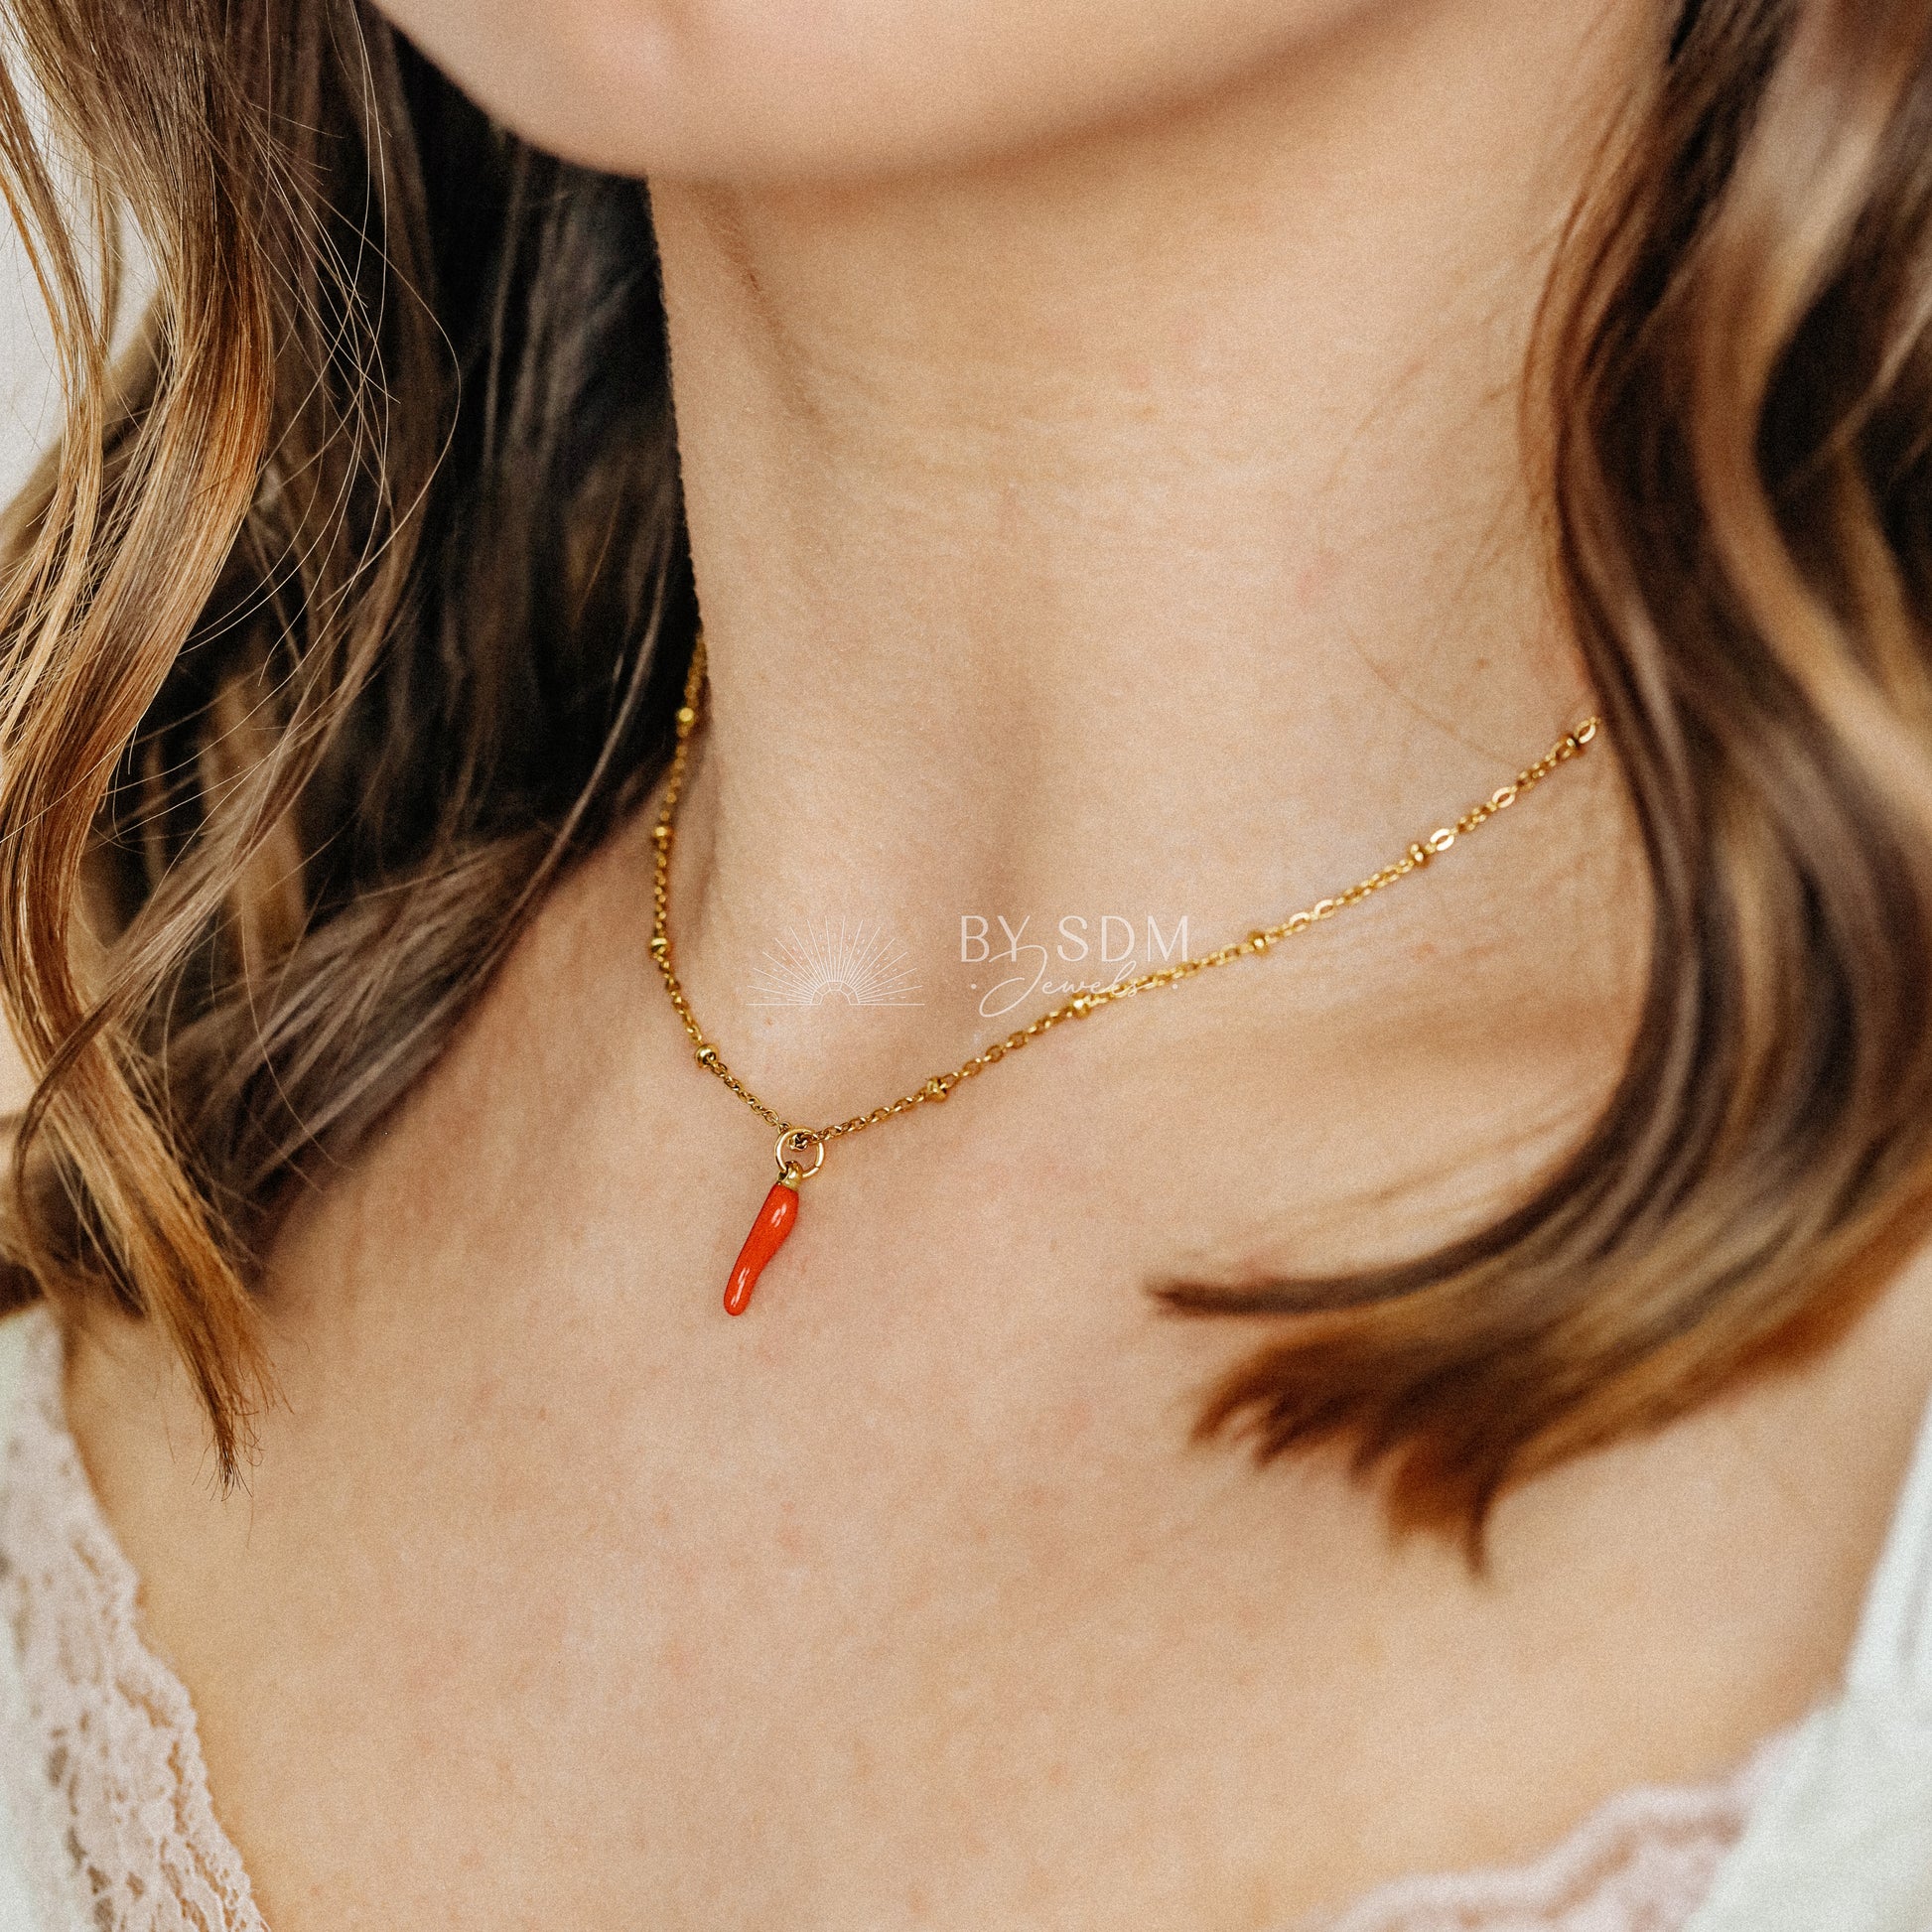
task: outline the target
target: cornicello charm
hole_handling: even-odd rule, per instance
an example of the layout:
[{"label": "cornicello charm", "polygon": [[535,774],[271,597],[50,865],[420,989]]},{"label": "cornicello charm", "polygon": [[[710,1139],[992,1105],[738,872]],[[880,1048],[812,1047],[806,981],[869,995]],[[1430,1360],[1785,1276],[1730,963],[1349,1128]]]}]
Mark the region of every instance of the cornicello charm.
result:
[{"label": "cornicello charm", "polygon": [[[775,1149],[780,1177],[769,1190],[737,1259],[726,1288],[723,1305],[727,1313],[736,1316],[746,1311],[761,1273],[790,1234],[799,1213],[799,1185],[824,1164],[824,1144],[808,1130],[789,1128],[780,1133]],[[798,1162],[809,1152],[814,1156],[810,1168],[801,1167]]]}]

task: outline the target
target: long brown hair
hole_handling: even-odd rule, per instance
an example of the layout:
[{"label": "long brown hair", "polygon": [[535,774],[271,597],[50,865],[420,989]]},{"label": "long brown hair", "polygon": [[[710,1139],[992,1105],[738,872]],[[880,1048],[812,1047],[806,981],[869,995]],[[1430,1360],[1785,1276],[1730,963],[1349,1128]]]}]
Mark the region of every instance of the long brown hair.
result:
[{"label": "long brown hair", "polygon": [[[39,1088],[17,1128],[4,1296],[106,1297],[163,1321],[202,1389],[223,1465],[232,1470],[258,1380],[249,1283],[290,1189],[345,1158],[440,1051],[562,868],[609,832],[660,770],[695,626],[645,191],[539,155],[489,124],[357,0],[12,0],[13,82],[0,69],[0,174],[55,318],[68,410],[63,442],[15,510],[0,609],[0,979]],[[1513,1212],[1447,1250],[1348,1279],[1164,1290],[1171,1307],[1260,1324],[1260,1344],[1212,1397],[1201,1429],[1245,1428],[1265,1455],[1333,1438],[1388,1474],[1395,1520],[1475,1532],[1503,1484],[1617,1434],[1666,1420],[1753,1366],[1837,1331],[1932,1195],[1932,0],[1693,0],[1560,252],[1524,392],[1553,506],[1553,548],[1641,827],[1655,888],[1649,995],[1624,1078],[1586,1141]],[[153,301],[124,317],[122,239],[131,224],[154,268]]]}]

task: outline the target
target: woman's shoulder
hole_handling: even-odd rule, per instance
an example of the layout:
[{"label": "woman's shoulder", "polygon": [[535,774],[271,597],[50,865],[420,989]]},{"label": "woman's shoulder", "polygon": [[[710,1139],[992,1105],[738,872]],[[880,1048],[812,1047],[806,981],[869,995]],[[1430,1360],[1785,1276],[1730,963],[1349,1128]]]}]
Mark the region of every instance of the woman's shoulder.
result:
[{"label": "woman's shoulder", "polygon": [[23,1658],[30,1639],[26,1624],[26,1570],[31,1561],[20,1517],[33,1502],[28,1490],[39,1485],[22,1470],[20,1449],[31,1398],[31,1373],[53,1337],[52,1317],[47,1310],[35,1306],[0,1317],[0,1932],[67,1932],[68,1920],[54,1914],[39,1867],[45,1864],[53,1823],[46,1752],[35,1737],[26,1691]]},{"label": "woman's shoulder", "polygon": [[1841,1692],[1805,1725],[1688,1932],[1812,1932],[1828,1924],[1838,1932],[1918,1932],[1932,1922],[1932,1411],[1929,1405],[1920,1424],[1917,1444],[1866,1597]]},{"label": "woman's shoulder", "polygon": [[124,1932],[152,1932],[183,1922],[260,1932],[245,1873],[212,1815],[194,1711],[183,1686],[143,1632],[137,1577],[102,1515],[63,1411],[61,1331],[50,1310],[38,1309],[0,1319],[0,1932],[81,1932],[102,1923]]}]

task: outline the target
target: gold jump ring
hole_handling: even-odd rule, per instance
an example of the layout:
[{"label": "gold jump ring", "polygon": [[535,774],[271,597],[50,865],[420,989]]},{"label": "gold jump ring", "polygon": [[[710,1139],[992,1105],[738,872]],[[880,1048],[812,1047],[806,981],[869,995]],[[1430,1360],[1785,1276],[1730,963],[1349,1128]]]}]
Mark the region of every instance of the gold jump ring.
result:
[{"label": "gold jump ring", "polygon": [[[787,1126],[778,1136],[775,1151],[780,1176],[800,1180],[811,1177],[823,1165],[825,1157],[824,1143],[818,1134],[810,1130]],[[797,1157],[802,1156],[808,1148],[815,1151],[815,1158],[809,1168],[800,1166]]]}]

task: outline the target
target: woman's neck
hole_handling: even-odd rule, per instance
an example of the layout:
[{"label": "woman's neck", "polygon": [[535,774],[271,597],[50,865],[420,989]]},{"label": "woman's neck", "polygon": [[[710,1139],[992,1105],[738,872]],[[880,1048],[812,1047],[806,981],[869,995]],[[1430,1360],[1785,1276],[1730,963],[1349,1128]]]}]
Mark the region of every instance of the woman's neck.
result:
[{"label": "woman's neck", "polygon": [[[1206,946],[1360,873],[1542,751],[1587,695],[1551,596],[1546,541],[1521,453],[1520,373],[1559,227],[1616,101],[1648,56],[1650,17],[1592,0],[1430,0],[1373,13],[1224,93],[1054,150],[938,177],[759,191],[654,183],[687,498],[712,667],[712,712],[680,849],[680,950],[689,984],[717,1015],[746,1002],[759,955],[789,931],[874,925],[917,961],[957,960],[962,918],[1155,917]],[[931,1007],[901,1024],[934,1051],[987,1026]],[[1563,804],[1537,806],[1555,837]]]}]

